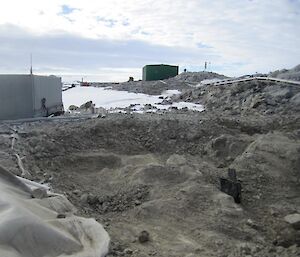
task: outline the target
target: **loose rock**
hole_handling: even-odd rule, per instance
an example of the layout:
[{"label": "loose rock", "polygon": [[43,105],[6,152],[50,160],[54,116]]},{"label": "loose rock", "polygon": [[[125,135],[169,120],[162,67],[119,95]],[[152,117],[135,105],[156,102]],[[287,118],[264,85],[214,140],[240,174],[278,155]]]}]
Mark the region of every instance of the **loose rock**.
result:
[{"label": "loose rock", "polygon": [[145,231],[143,231],[139,234],[138,239],[140,243],[144,243],[148,242],[150,238],[149,239],[149,235],[150,237],[149,232]]}]

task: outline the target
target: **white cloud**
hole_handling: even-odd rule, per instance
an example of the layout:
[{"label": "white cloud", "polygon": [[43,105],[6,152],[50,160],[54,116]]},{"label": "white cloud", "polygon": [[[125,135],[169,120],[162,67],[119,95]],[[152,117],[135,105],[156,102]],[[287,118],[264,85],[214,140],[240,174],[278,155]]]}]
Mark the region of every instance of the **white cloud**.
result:
[{"label": "white cloud", "polygon": [[[106,0],[97,1],[77,0],[53,0],[49,1],[33,0],[10,0],[2,3],[0,10],[0,24],[12,24],[39,36],[60,35],[67,33],[89,39],[107,39],[121,41],[140,40],[150,44],[191,49],[196,52],[208,52],[208,59],[213,54],[219,56],[208,60],[227,71],[226,67],[235,67],[230,75],[243,72],[266,71],[276,68],[290,67],[299,63],[300,57],[300,32],[299,28],[300,20],[300,2],[296,0],[243,0],[239,1],[233,0],[221,0],[217,1],[203,0],[191,0],[187,1],[179,0]],[[197,59],[190,56],[183,58],[179,61],[179,65],[199,66],[203,64],[206,59]],[[71,13],[62,14],[62,5],[75,9]],[[211,47],[198,50],[199,44]]]}]

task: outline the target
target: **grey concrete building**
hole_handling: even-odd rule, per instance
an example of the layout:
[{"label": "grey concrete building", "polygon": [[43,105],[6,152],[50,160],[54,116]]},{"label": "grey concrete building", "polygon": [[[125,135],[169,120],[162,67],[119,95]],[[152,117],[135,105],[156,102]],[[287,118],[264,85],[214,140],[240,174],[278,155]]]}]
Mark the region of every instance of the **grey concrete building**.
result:
[{"label": "grey concrete building", "polygon": [[0,120],[5,120],[29,118],[46,116],[63,111],[62,94],[62,87],[61,78],[54,76],[21,75],[0,75]]}]

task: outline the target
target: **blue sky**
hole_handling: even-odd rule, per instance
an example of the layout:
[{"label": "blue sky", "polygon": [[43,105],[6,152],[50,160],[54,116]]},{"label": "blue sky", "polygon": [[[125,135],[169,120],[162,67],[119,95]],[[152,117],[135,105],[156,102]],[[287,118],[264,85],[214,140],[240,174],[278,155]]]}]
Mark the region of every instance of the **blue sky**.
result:
[{"label": "blue sky", "polygon": [[75,74],[99,74],[106,80],[126,80],[130,75],[140,79],[142,67],[147,64],[158,63],[175,64],[192,71],[203,70],[205,60],[210,63],[209,69],[226,75],[235,76],[257,72],[268,72],[275,69],[290,68],[300,63],[300,0],[213,0],[191,0],[187,1],[179,0],[111,0],[107,1],[59,0],[44,1],[36,0],[11,0],[2,4],[0,10],[0,73],[28,73],[29,57],[33,53],[34,67],[35,73],[60,75]]},{"label": "blue sky", "polygon": [[78,10],[78,9],[70,7],[71,6],[66,5],[62,5],[61,8],[62,9],[60,15],[66,15],[70,14],[76,10]]}]

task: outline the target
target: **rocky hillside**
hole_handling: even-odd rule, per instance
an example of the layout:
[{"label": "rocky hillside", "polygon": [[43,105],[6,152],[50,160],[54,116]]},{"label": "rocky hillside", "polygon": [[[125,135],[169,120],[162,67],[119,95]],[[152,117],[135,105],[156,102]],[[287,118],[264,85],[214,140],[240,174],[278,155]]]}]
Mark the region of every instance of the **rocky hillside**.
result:
[{"label": "rocky hillside", "polygon": [[176,77],[164,80],[154,81],[138,81],[121,83],[117,85],[112,85],[113,89],[139,93],[143,93],[151,95],[160,95],[163,91],[168,90],[174,90],[174,89],[182,91],[190,88],[194,85],[199,83],[204,80],[209,79],[217,79],[215,78],[222,79],[227,78],[226,76],[211,72],[186,72],[180,74]]},{"label": "rocky hillside", "polygon": [[300,108],[300,87],[281,83],[256,81],[252,81],[240,83],[236,83],[229,85],[213,86],[215,85],[208,86],[204,86],[194,89],[188,90],[182,94],[174,97],[173,101],[189,101],[203,104],[209,112],[214,111],[214,112],[218,111],[220,115],[242,116],[251,115],[263,115],[267,117],[270,115],[277,115],[281,114],[283,115],[277,118],[283,118],[285,114],[298,115]]},{"label": "rocky hillside", "polygon": [[295,67],[289,70],[287,69],[278,70],[270,73],[269,76],[271,77],[290,80],[300,81],[300,64]]}]

